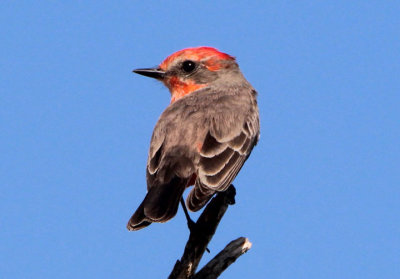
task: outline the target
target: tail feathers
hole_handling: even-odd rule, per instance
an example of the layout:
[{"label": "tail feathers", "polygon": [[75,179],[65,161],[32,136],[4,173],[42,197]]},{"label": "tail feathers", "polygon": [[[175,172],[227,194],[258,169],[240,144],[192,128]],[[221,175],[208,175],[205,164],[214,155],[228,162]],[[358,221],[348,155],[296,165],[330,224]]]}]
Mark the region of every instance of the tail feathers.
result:
[{"label": "tail feathers", "polygon": [[186,184],[186,179],[182,179],[178,177],[174,177],[169,183],[154,186],[150,188],[143,201],[130,219],[127,225],[128,230],[134,231],[135,230],[139,230],[149,225],[153,222],[166,222],[175,216],[177,212],[180,200],[184,191]]},{"label": "tail feathers", "polygon": [[211,198],[214,195],[215,191],[206,187],[202,185],[198,185],[198,183],[196,183],[196,184],[191,191],[188,196],[186,200],[186,204],[189,210],[194,212],[200,210]]},{"label": "tail feathers", "polygon": [[127,225],[127,229],[131,231],[139,230],[145,227],[146,227],[152,223],[144,214],[144,200],[140,205],[136,211],[130,219]]}]

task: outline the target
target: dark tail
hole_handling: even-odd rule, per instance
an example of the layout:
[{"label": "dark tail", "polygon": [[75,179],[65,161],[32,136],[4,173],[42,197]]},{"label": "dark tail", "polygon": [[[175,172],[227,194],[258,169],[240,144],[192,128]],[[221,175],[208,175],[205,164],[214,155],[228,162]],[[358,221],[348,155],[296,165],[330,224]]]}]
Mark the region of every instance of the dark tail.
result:
[{"label": "dark tail", "polygon": [[175,216],[178,210],[179,202],[186,187],[187,179],[182,179],[176,176],[168,183],[159,185],[155,185],[150,188],[143,201],[128,222],[127,227],[129,231],[139,230],[149,225],[153,222],[166,222]]}]

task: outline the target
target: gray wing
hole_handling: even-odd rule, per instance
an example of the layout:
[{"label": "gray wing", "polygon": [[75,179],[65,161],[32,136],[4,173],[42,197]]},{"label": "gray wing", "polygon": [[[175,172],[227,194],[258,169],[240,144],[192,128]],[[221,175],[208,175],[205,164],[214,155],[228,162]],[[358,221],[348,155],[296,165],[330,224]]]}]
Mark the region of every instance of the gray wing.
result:
[{"label": "gray wing", "polygon": [[150,143],[150,147],[146,169],[147,185],[147,189],[149,190],[154,181],[156,174],[160,167],[160,161],[163,154],[163,146],[165,139],[165,130],[160,128],[159,124],[158,127],[156,126],[153,132],[152,138]]},{"label": "gray wing", "polygon": [[191,177],[195,171],[193,160],[194,154],[189,140],[186,135],[191,128],[190,125],[182,124],[181,115],[185,110],[185,107],[176,109],[177,106],[171,106],[162,114],[154,129],[150,145],[147,166],[147,182],[148,190],[152,187],[168,182],[176,176],[183,179],[187,179]]},{"label": "gray wing", "polygon": [[238,120],[231,116],[231,120],[225,118],[230,117],[225,114],[224,119],[214,119],[210,129],[206,136],[200,152],[200,159],[195,187],[190,193],[187,199],[187,204],[190,210],[196,211],[203,207],[216,191],[225,191],[230,185],[242,167],[244,163],[249,156],[259,137],[259,120],[257,107],[255,106],[246,119],[238,122]]},{"label": "gray wing", "polygon": [[127,226],[129,230],[139,230],[149,225],[153,222],[165,222],[174,217],[178,209],[179,203],[186,186],[195,169],[192,160],[190,160],[190,150],[187,145],[182,145],[178,144],[181,137],[182,129],[176,129],[176,116],[174,112],[170,113],[170,109],[166,111],[158,121],[152,135],[146,171],[147,175],[147,187],[148,191],[143,201],[132,216],[129,221]]}]

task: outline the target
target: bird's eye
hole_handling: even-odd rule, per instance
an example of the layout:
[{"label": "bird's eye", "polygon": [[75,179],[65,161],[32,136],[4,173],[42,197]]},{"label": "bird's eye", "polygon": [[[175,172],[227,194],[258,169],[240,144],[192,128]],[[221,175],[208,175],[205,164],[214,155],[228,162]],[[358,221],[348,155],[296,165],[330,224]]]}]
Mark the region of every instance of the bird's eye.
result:
[{"label": "bird's eye", "polygon": [[187,73],[191,73],[196,67],[196,63],[190,60],[187,60],[182,63],[182,67],[183,71]]}]

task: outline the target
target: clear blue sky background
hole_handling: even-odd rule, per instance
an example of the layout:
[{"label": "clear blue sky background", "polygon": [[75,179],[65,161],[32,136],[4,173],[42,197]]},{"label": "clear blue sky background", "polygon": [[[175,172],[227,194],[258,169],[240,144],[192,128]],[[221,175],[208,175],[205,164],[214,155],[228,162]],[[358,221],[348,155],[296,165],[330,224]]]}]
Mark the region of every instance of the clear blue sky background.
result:
[{"label": "clear blue sky background", "polygon": [[154,124],[169,101],[169,92],[157,82],[131,73],[131,69],[156,65],[173,52],[189,46],[209,45],[236,56],[243,72],[258,91],[262,131],[261,140],[235,182],[238,191],[237,204],[229,209],[209,247],[212,253],[204,256],[203,263],[211,258],[230,241],[240,236],[248,236],[254,247],[229,268],[220,278],[400,278],[400,113],[400,5],[398,1],[212,1],[46,1],[4,1],[0,2],[0,188],[0,278],[166,278],[183,251],[188,232],[182,211],[169,223],[153,225],[139,232],[128,232],[124,226],[145,195],[145,168],[149,141]]}]

